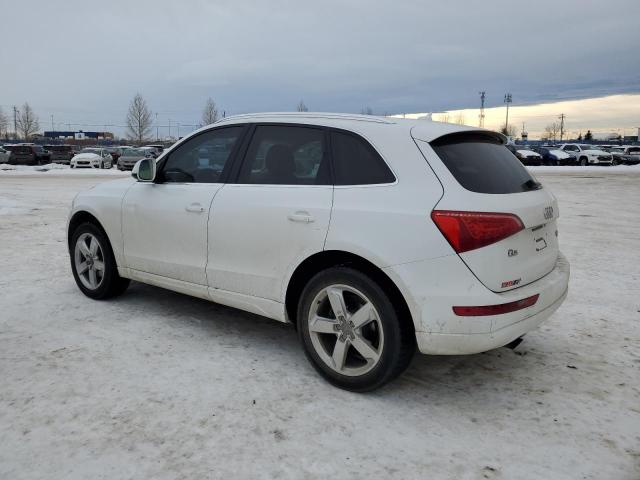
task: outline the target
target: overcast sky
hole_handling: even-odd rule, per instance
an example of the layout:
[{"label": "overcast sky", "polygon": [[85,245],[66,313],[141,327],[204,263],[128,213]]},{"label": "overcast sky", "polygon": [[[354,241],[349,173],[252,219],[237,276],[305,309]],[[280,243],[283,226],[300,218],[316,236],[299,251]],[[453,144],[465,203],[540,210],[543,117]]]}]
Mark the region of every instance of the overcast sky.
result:
[{"label": "overcast sky", "polygon": [[138,90],[146,99],[161,123],[197,123],[206,98],[210,96],[228,113],[293,110],[300,98],[314,111],[358,112],[367,105],[377,113],[426,112],[477,107],[479,90],[486,90],[488,106],[501,105],[505,91],[513,93],[514,105],[640,92],[640,4],[639,0],[492,1],[362,1],[214,0],[153,1],[26,0],[2,2],[0,104],[8,114],[12,105],[29,101],[39,115],[43,127],[50,129],[50,114],[54,114],[54,122],[93,124],[123,124],[128,104]]}]

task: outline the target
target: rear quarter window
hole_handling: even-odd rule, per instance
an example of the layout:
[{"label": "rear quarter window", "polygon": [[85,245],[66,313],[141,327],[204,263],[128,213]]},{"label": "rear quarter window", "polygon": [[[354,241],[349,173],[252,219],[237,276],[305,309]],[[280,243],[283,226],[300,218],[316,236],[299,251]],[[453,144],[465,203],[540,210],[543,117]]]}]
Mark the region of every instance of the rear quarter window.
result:
[{"label": "rear quarter window", "polygon": [[392,172],[374,148],[362,138],[354,134],[333,131],[331,135],[332,150],[335,179],[335,185],[364,185],[393,183],[395,178]]},{"label": "rear quarter window", "polygon": [[534,179],[511,151],[497,138],[489,134],[462,132],[443,136],[429,143],[446,167],[460,184],[466,189],[477,193],[494,194],[505,194],[516,193],[539,189],[541,185]]}]

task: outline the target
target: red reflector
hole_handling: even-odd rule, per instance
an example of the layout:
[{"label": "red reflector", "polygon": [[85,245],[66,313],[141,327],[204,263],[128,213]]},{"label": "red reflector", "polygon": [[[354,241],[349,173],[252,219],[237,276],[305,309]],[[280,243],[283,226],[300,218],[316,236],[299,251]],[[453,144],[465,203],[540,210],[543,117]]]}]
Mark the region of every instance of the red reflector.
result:
[{"label": "red reflector", "polygon": [[431,212],[431,218],[456,252],[461,253],[483,247],[497,242],[513,235],[524,229],[524,225],[518,216],[514,214],[437,210]]},{"label": "red reflector", "polygon": [[530,297],[520,300],[503,304],[480,306],[454,306],[453,309],[454,313],[459,316],[484,316],[504,314],[523,309],[531,306],[535,304],[539,297],[539,293]]}]

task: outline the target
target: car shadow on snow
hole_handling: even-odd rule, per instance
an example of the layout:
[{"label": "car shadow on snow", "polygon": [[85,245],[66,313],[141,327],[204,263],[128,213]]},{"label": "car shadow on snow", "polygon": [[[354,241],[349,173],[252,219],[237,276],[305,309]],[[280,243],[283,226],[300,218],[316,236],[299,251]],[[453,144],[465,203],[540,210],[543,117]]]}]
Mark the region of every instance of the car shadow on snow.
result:
[{"label": "car shadow on snow", "polygon": [[[516,380],[524,392],[545,394],[544,388],[534,387],[536,375],[545,367],[544,353],[535,348],[537,341],[525,341],[514,350],[505,347],[479,354],[458,356],[429,356],[416,353],[411,365],[401,377],[378,391],[368,394],[380,398],[394,398],[400,393],[407,399],[414,398],[423,402],[425,394],[438,396],[452,402],[468,402],[471,395],[475,400],[487,397],[488,402],[492,392],[514,389]],[[270,369],[275,346],[280,362],[283,355],[291,359],[289,363],[298,365],[307,370],[301,370],[296,374],[310,376],[323,382],[305,358],[295,329],[290,325],[236,309],[149,285],[133,282],[128,291],[116,301],[129,310],[165,320],[171,328],[188,329],[203,329],[210,337],[223,338],[225,344],[232,344],[240,339],[243,345],[265,360],[264,369]],[[531,383],[531,388],[521,385]]]}]

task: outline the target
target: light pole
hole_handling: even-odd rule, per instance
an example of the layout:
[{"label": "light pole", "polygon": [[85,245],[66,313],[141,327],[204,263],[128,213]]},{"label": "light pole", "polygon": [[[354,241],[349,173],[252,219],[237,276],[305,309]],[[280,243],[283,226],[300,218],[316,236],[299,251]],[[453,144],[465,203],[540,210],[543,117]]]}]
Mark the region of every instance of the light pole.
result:
[{"label": "light pole", "polygon": [[504,97],[504,102],[506,105],[506,115],[505,130],[505,134],[507,137],[509,132],[508,128],[509,110],[509,104],[512,103],[512,97],[511,93],[506,93]]},{"label": "light pole", "polygon": [[159,139],[158,128],[158,114],[156,111],[155,115],[156,131],[156,141],[160,140]]}]

